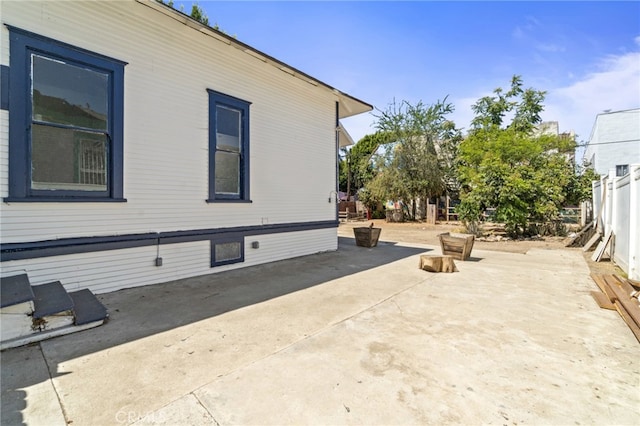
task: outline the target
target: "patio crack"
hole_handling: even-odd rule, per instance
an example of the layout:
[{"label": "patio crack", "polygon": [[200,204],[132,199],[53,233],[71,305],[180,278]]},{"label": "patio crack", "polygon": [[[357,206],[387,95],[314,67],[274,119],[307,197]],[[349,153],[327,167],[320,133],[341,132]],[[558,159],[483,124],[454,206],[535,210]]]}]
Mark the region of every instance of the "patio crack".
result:
[{"label": "patio crack", "polygon": [[51,367],[49,363],[42,347],[41,343],[39,341],[38,346],[39,350],[42,356],[42,358],[46,366],[50,382],[57,399],[61,412],[66,424],[70,424],[74,421],[68,417],[68,414],[64,406],[60,393],[57,388],[52,373]]}]

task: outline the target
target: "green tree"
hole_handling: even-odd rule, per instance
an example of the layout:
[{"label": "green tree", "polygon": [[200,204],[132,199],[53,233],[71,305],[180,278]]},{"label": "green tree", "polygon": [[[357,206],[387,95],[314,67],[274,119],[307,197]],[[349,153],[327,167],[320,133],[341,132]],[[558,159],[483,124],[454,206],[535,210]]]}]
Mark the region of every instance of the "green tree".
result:
[{"label": "green tree", "polygon": [[592,198],[592,182],[600,179],[600,175],[594,170],[588,162],[582,164],[577,172],[573,174],[568,186],[567,187],[567,204],[574,205],[579,205],[582,201],[591,200]]},{"label": "green tree", "polygon": [[193,3],[191,11],[190,16],[194,19],[205,25],[209,25],[209,21],[208,17],[204,11],[197,3]]},{"label": "green tree", "polygon": [[[209,25],[209,21],[208,17],[202,8],[196,3],[192,3],[191,14],[190,12],[190,17],[196,20],[205,25]],[[171,8],[175,8],[174,5],[174,0],[169,0],[165,3],[165,0],[155,0],[161,3],[166,4]],[[184,5],[180,5],[180,11],[184,13]],[[220,30],[217,24],[213,28],[217,30]]]},{"label": "green tree", "polygon": [[341,148],[341,158],[339,166],[340,174],[340,190],[352,195],[362,189],[374,176],[374,168],[372,159],[379,147],[387,143],[388,139],[383,133],[377,132],[378,133],[366,135],[350,148]]},{"label": "green tree", "polygon": [[454,106],[445,99],[428,106],[420,101],[414,105],[406,101],[397,104],[395,101],[377,116],[376,129],[385,135],[388,141],[385,156],[379,159],[377,166],[377,174],[366,187],[372,198],[382,201],[401,199],[413,202],[413,215],[415,219],[417,199],[425,201],[432,197],[441,195],[446,189],[447,180],[455,166],[453,159],[457,150],[456,142],[460,139],[460,133],[453,122],[447,119],[447,115],[454,111]]},{"label": "green tree", "polygon": [[[575,148],[575,140],[552,135],[536,134],[536,125],[541,122],[540,114],[544,108],[545,92],[532,89],[522,89],[522,79],[518,76],[513,76],[510,91],[504,92],[499,88],[494,91],[495,96],[481,98],[473,107],[475,115],[470,133],[460,146],[459,178],[462,185],[461,200],[458,212],[470,232],[474,232],[486,208],[494,207],[496,219],[505,223],[507,232],[513,236],[535,232],[533,224],[550,224],[558,220],[561,208],[578,192],[571,190],[575,185],[575,171],[569,155]],[[505,126],[503,120],[508,113],[514,118]]]}]

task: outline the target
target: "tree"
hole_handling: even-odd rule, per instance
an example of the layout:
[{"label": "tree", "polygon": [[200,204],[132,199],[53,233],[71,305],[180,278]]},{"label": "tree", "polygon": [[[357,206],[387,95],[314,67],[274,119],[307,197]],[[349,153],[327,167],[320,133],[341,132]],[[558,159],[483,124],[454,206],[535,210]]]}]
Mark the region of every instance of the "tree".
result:
[{"label": "tree", "polygon": [[[534,130],[541,121],[540,114],[544,108],[545,92],[532,89],[523,90],[521,77],[513,76],[511,83],[511,89],[505,93],[499,88],[494,91],[495,96],[480,98],[473,107],[475,115],[470,133],[460,146],[459,178],[462,184],[461,201],[458,212],[470,232],[476,231],[485,208],[494,207],[496,219],[505,223],[506,231],[513,236],[535,232],[531,225],[543,223],[548,224],[558,220],[560,211],[564,204],[576,196],[572,192],[575,175],[573,164],[567,154],[575,149],[575,140],[552,135],[536,134]],[[503,120],[508,113],[513,115],[511,122],[504,127]]]},{"label": "tree", "polygon": [[205,25],[209,25],[209,21],[208,17],[204,11],[204,10],[199,7],[197,3],[193,3],[190,16],[194,19]]},{"label": "tree", "polygon": [[590,163],[584,162],[580,167],[573,175],[572,178],[567,187],[567,203],[573,205],[579,205],[581,202],[592,199],[592,182],[600,179],[600,175],[592,168]]},{"label": "tree", "polygon": [[[205,25],[209,25],[209,21],[208,17],[202,8],[196,3],[192,3],[191,12],[189,16],[194,19]],[[174,0],[170,0],[166,3],[169,7],[174,8]],[[180,11],[184,13],[184,7],[182,4],[180,7]],[[161,3],[165,4],[165,0],[155,0]],[[217,30],[220,30],[217,24],[213,28]]]},{"label": "tree", "polygon": [[[377,118],[376,129],[385,135],[388,141],[385,156],[378,160],[376,176],[365,186],[373,198],[381,201],[402,199],[406,201],[413,201],[413,214],[415,218],[417,199],[425,201],[432,197],[441,195],[446,190],[446,179],[453,167],[451,153],[455,153],[460,133],[453,122],[447,119],[447,115],[454,111],[454,106],[445,100],[427,106],[421,101],[414,105],[404,101],[398,104],[394,101],[385,111],[381,111]],[[439,150],[447,155],[446,160],[438,154]]]},{"label": "tree", "polygon": [[372,160],[378,148],[388,142],[388,138],[383,133],[377,132],[378,133],[366,135],[354,145],[348,149],[343,147],[341,150],[341,159],[339,164],[340,176],[340,189],[350,195],[362,189],[374,176],[374,168]]}]

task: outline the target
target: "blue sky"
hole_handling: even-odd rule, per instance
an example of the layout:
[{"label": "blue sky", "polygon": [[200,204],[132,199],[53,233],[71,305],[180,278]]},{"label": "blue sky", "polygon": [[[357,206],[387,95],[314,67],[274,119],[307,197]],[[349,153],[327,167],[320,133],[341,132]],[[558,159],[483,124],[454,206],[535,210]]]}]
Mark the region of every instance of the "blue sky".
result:
[{"label": "blue sky", "polygon": [[[244,42],[328,84],[382,109],[395,99],[430,104],[447,96],[457,109],[451,117],[459,127],[468,128],[472,116],[471,105],[479,98],[489,94],[497,87],[507,88],[513,74],[522,75],[525,86],[547,91],[546,108],[541,118],[548,121],[559,121],[560,131],[576,131],[578,141],[587,141],[597,114],[605,110],[621,110],[640,107],[640,2],[485,2],[433,1],[393,2],[375,1],[243,2],[199,1],[211,22]],[[375,118],[369,113],[342,121],[356,141],[366,134],[374,132]],[[191,2],[185,1],[185,10],[190,12]],[[183,3],[175,1],[177,9]]]}]

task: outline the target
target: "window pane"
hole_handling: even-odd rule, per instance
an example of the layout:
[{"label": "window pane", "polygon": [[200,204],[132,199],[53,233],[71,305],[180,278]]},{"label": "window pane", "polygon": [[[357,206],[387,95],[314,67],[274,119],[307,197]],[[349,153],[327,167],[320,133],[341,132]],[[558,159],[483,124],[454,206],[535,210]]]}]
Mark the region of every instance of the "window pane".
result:
[{"label": "window pane", "polygon": [[241,113],[242,112],[218,105],[216,108],[216,148],[236,152],[240,152],[241,124]]},{"label": "window pane", "polygon": [[619,177],[623,176],[627,174],[628,174],[628,165],[617,165],[616,168],[616,176]]},{"label": "window pane", "polygon": [[239,194],[240,176],[240,158],[239,154],[217,151],[215,155],[215,192],[218,194]]},{"label": "window pane", "polygon": [[36,55],[32,55],[32,94],[33,116],[34,120],[101,130],[107,130],[108,110],[108,75],[94,71]]},{"label": "window pane", "polygon": [[220,262],[237,259],[241,258],[241,242],[229,242],[227,243],[215,243],[215,262]]},{"label": "window pane", "polygon": [[57,190],[107,191],[107,141],[105,135],[41,125],[32,125],[32,180],[31,185],[32,189]]}]

